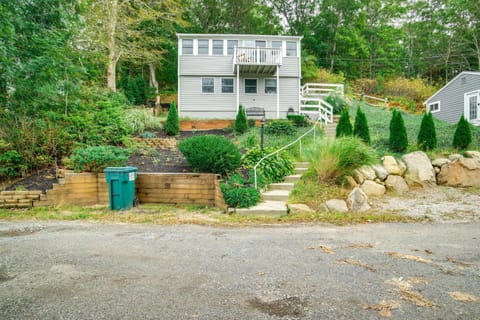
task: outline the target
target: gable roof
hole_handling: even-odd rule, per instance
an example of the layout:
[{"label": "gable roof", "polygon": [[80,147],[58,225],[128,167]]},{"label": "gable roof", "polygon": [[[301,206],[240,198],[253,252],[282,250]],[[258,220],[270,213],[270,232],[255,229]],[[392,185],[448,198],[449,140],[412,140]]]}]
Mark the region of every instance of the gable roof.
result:
[{"label": "gable roof", "polygon": [[480,72],[470,71],[463,71],[456,76],[440,89],[426,100],[424,103],[425,105],[431,101],[434,97],[444,90],[459,78],[464,75],[469,75],[480,76]]}]

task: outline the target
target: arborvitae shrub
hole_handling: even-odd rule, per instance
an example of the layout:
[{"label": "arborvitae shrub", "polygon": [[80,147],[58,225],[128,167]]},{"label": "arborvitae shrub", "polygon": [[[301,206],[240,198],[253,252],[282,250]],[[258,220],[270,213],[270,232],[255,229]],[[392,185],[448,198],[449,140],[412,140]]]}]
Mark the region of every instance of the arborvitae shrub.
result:
[{"label": "arborvitae shrub", "polygon": [[169,135],[174,136],[179,134],[179,121],[178,114],[175,102],[172,102],[169,109],[165,126],[165,130],[167,135]]},{"label": "arborvitae shrub", "polygon": [[186,139],[181,142],[178,147],[185,157],[188,163],[192,166],[195,171],[205,173],[215,173],[223,175],[234,171],[240,166],[241,160],[241,155],[238,149],[231,141],[224,137],[213,135],[205,135],[201,136],[197,136]]},{"label": "arborvitae shrub", "polygon": [[350,121],[350,116],[348,110],[349,109],[343,109],[337,126],[336,129],[336,137],[338,138],[344,136],[351,136],[353,131],[351,122]]},{"label": "arborvitae shrub", "polygon": [[356,114],[353,132],[353,136],[357,136],[365,142],[365,143],[370,144],[370,136],[367,119],[365,114],[361,109],[360,107],[359,107]]},{"label": "arborvitae shrub", "polygon": [[432,113],[427,113],[423,116],[420,129],[417,140],[417,143],[422,150],[426,151],[435,149],[437,145],[436,131],[434,123]]},{"label": "arborvitae shrub", "polygon": [[470,125],[463,115],[462,115],[458,123],[457,124],[453,140],[453,147],[457,149],[465,149],[469,146],[472,141],[472,135]]},{"label": "arborvitae shrub", "polygon": [[241,104],[239,107],[235,122],[235,126],[234,128],[236,133],[242,134],[246,132],[248,128],[248,124],[246,115],[245,110]]},{"label": "arborvitae shrub", "polygon": [[403,152],[407,149],[408,143],[408,138],[407,133],[403,119],[402,114],[395,109],[394,109],[392,113],[392,117],[391,119],[389,129],[390,127],[389,143],[391,150],[395,152]]}]

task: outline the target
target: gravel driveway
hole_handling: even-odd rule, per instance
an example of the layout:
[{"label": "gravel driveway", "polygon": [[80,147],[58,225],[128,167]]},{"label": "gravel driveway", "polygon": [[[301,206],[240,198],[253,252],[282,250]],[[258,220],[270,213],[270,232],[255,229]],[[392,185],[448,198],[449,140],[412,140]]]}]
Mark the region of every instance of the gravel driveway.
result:
[{"label": "gravel driveway", "polygon": [[106,225],[71,222],[33,223],[0,222],[0,319],[337,319],[480,319],[480,221],[466,223],[404,224],[383,224],[340,227],[316,226],[234,228],[218,228],[195,226]]}]

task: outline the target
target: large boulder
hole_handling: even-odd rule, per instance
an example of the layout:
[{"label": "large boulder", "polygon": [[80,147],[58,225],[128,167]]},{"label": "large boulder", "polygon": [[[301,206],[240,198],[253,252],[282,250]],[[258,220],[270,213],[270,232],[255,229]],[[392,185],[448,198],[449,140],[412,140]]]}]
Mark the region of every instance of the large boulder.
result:
[{"label": "large boulder", "polygon": [[361,188],[364,193],[368,196],[383,196],[385,193],[385,186],[382,185],[373,181],[367,180],[362,184]]},{"label": "large boulder", "polygon": [[389,175],[385,181],[386,188],[394,193],[399,194],[403,194],[403,193],[408,191],[409,189],[408,185],[402,177],[397,175]]},{"label": "large boulder", "polygon": [[314,213],[315,211],[308,206],[304,204],[288,204],[289,213],[291,214],[304,213]]},{"label": "large boulder", "polygon": [[375,171],[369,166],[363,166],[357,170],[359,170],[359,171],[363,176],[366,180],[374,180],[376,177]]},{"label": "large boulder", "polygon": [[373,165],[372,168],[374,170],[376,177],[382,181],[384,181],[388,175],[388,174],[387,170],[381,165],[377,164],[375,165]]},{"label": "large boulder", "polygon": [[363,212],[368,210],[372,208],[370,206],[368,203],[368,198],[366,194],[359,188],[354,188],[350,193],[348,196],[347,201],[348,205],[352,211],[357,212]]},{"label": "large boulder", "polygon": [[446,158],[438,158],[433,161],[432,160],[432,164],[434,167],[438,167],[441,168],[442,166],[451,162],[452,161]]},{"label": "large boulder", "polygon": [[420,151],[416,151],[403,156],[402,159],[405,164],[407,168],[404,177],[406,181],[409,186],[430,187],[436,185],[435,171],[434,170],[430,160],[424,152]]},{"label": "large boulder", "polygon": [[326,200],[326,205],[329,211],[333,212],[337,212],[344,213],[348,212],[348,208],[346,203],[344,200],[338,199],[331,199],[327,201]]},{"label": "large boulder", "polygon": [[358,170],[357,169],[353,171],[353,176],[355,180],[358,184],[362,184],[364,182],[365,178],[362,173]]},{"label": "large boulder", "polygon": [[471,186],[480,187],[480,159],[470,158],[460,158],[456,160],[443,166],[437,178],[439,183],[450,186],[471,187]]},{"label": "large boulder", "polygon": [[480,160],[480,152],[478,151],[466,151],[465,154],[467,157],[476,159]]},{"label": "large boulder", "polygon": [[382,163],[384,167],[388,174],[395,175],[401,175],[402,173],[400,168],[397,162],[393,156],[385,156],[383,159]]}]

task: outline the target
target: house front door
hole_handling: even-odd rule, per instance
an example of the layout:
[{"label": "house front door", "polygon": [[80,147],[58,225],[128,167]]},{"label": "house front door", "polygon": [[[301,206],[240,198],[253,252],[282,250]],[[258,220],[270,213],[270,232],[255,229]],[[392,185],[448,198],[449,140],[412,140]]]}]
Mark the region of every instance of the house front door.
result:
[{"label": "house front door", "polygon": [[468,120],[473,121],[479,121],[480,119],[480,91],[475,91],[477,92],[468,93],[465,95],[466,99],[465,104],[465,115]]}]

